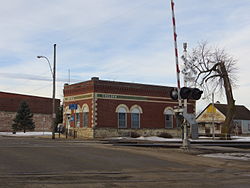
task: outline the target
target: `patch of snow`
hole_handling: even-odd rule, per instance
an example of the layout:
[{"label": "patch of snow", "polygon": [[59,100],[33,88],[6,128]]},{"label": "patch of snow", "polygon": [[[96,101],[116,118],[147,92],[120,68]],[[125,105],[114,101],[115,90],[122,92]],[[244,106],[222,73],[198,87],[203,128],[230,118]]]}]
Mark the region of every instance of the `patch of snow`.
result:
[{"label": "patch of snow", "polygon": [[169,142],[174,141],[172,142],[179,141],[183,141],[179,138],[164,138],[155,136],[145,137],[142,136],[137,138],[127,137],[112,137],[107,139],[116,140],[123,140],[121,139],[128,140],[138,140],[153,141],[160,142],[164,142],[168,141]]},{"label": "patch of snow", "polygon": [[247,137],[241,136],[232,136],[233,141],[234,140],[241,141],[250,141],[250,137],[245,136]]},{"label": "patch of snow", "polygon": [[227,141],[234,142],[250,142],[250,137],[248,136],[249,137],[245,136],[231,136],[231,139],[233,140],[214,140],[210,137],[200,137],[198,138],[200,139],[196,140],[189,139],[194,142],[198,142],[202,140],[202,141],[209,142],[229,142]]},{"label": "patch of snow", "polygon": [[0,132],[0,136],[48,136],[52,135],[52,132],[25,132],[27,133],[21,132],[16,132],[16,134],[14,134],[11,132]]},{"label": "patch of snow", "polygon": [[161,142],[168,141],[182,141],[182,139],[178,138],[165,138],[154,136],[148,137],[144,137],[142,136],[135,139],[140,140],[155,141]]},{"label": "patch of snow", "polygon": [[131,138],[129,137],[110,137],[105,139],[110,140],[119,140]]},{"label": "patch of snow", "polygon": [[234,160],[239,160],[250,161],[250,153],[216,153],[212,154],[203,154],[198,156],[202,156],[205,157],[220,158]]},{"label": "patch of snow", "polygon": [[[119,140],[123,140],[121,139],[128,140],[143,140],[147,141],[164,142],[180,142],[183,140],[180,138],[165,138],[154,136],[146,137],[142,136],[137,138],[125,137],[113,137],[108,139]],[[199,141],[208,142],[229,142],[227,141],[234,142],[238,142],[249,141],[250,143],[250,137],[243,137],[237,136],[239,137],[232,137],[232,140],[214,140],[210,137],[198,137],[201,139],[194,139],[196,140],[190,139],[189,139],[190,141],[195,142],[201,142]]]},{"label": "patch of snow", "polygon": [[211,139],[211,137],[203,136],[199,136],[199,139]]}]

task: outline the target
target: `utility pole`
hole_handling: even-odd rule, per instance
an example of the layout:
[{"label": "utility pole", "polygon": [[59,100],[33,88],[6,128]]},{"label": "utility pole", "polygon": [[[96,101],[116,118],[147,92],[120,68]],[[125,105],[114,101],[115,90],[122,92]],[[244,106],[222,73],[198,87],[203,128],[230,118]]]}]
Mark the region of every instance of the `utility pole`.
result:
[{"label": "utility pole", "polygon": [[56,115],[55,110],[56,112],[55,105],[55,91],[56,93],[55,89],[56,73],[56,44],[54,44],[54,59],[53,63],[54,61],[53,66],[53,94],[52,109],[53,109],[52,112],[52,139],[55,139],[55,125]]},{"label": "utility pole", "polygon": [[215,138],[215,130],[214,117],[215,110],[214,105],[214,91],[212,94],[212,127],[213,141]]},{"label": "utility pole", "polygon": [[52,127],[51,125],[52,131],[52,139],[55,139],[55,125],[56,115],[55,110],[56,112],[55,105],[55,92],[56,92],[55,90],[56,86],[55,88],[56,82],[56,44],[54,44],[54,56],[53,67],[53,71],[51,65],[51,64],[49,60],[46,56],[37,56],[37,58],[42,58],[46,59],[49,65],[50,70],[52,75],[53,83],[52,101]]}]

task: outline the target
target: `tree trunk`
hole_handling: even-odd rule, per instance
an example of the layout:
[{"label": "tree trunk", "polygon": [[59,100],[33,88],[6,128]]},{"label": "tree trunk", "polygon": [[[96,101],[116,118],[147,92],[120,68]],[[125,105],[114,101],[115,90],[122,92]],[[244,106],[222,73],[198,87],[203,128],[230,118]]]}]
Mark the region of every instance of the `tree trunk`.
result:
[{"label": "tree trunk", "polygon": [[223,136],[228,137],[230,137],[230,135],[232,127],[232,122],[234,117],[235,111],[235,101],[233,97],[233,94],[231,85],[224,62],[221,62],[220,66],[221,70],[222,76],[224,83],[225,92],[227,100],[228,107],[227,110],[226,117],[225,121],[222,126],[222,132]]}]

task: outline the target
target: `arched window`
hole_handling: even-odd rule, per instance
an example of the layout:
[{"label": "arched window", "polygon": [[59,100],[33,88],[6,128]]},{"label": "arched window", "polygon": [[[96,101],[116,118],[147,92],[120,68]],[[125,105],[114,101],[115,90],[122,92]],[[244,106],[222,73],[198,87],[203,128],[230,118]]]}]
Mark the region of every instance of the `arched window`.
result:
[{"label": "arched window", "polygon": [[127,116],[126,109],[122,107],[120,107],[118,111],[118,128],[126,128],[127,126]]},{"label": "arched window", "polygon": [[164,111],[165,123],[165,128],[170,128],[168,129],[173,128],[173,119],[174,113],[172,108],[167,107],[167,109],[166,107]]},{"label": "arched window", "polygon": [[76,127],[80,127],[80,113],[82,112],[80,107],[81,106],[77,105],[77,108],[75,112],[75,125]]},{"label": "arched window", "polygon": [[118,112],[118,128],[127,128],[127,115],[128,111],[129,111],[127,106],[123,104],[119,105],[116,109],[117,114]]},{"label": "arched window", "polygon": [[69,106],[66,106],[64,109],[63,113],[68,115],[69,114],[70,116],[71,112],[71,109],[70,111]]},{"label": "arched window", "polygon": [[142,112],[142,110],[140,106],[136,105],[135,105],[133,106],[132,106],[130,110],[131,116],[131,128],[140,128],[140,115]]},{"label": "arched window", "polygon": [[66,106],[64,109],[64,115],[66,124],[66,128],[69,129],[70,127],[70,123],[71,113],[71,109],[70,111],[69,106]]},{"label": "arched window", "polygon": [[83,127],[88,127],[89,121],[89,108],[87,104],[84,104],[82,108],[83,114]]}]

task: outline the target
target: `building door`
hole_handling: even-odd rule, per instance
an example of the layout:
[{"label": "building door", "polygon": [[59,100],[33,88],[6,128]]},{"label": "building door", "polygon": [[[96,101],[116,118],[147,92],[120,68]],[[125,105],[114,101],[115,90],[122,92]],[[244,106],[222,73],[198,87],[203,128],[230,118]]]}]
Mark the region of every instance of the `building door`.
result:
[{"label": "building door", "polygon": [[209,126],[205,126],[205,133],[206,135],[210,135],[210,131],[211,133],[210,128],[211,130],[210,124]]}]

